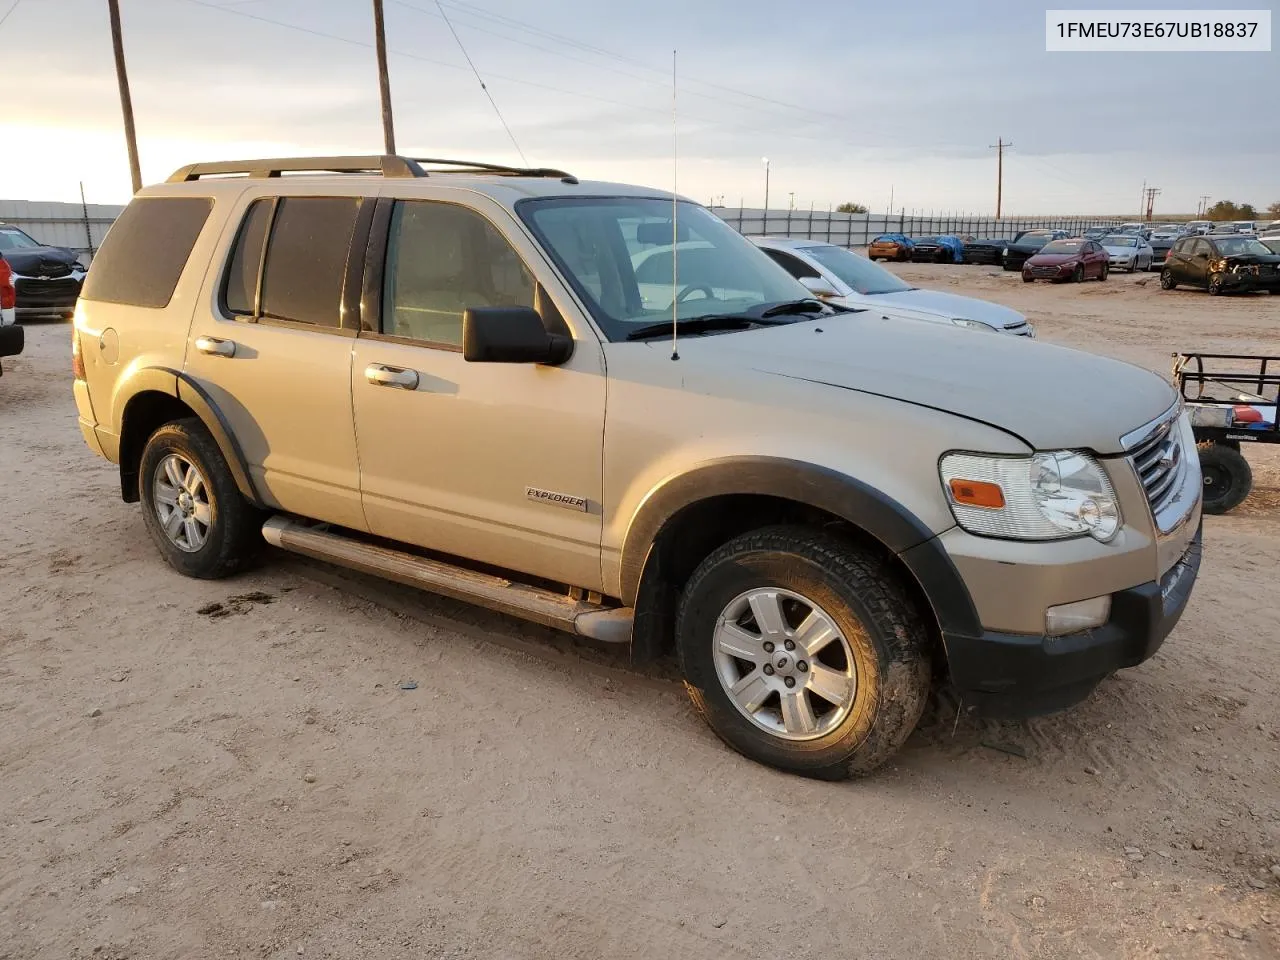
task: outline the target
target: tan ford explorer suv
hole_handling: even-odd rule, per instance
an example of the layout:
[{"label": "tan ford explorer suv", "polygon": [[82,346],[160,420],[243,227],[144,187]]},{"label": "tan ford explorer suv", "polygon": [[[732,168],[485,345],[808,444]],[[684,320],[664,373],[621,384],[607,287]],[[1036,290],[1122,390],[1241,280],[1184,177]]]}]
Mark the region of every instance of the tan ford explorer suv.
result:
[{"label": "tan ford explorer suv", "polygon": [[138,194],[115,224],[93,264],[76,312],[73,355],[79,423],[88,446],[119,466],[122,498],[141,502],[144,523],[168,564],[190,577],[219,578],[242,568],[268,543],[608,642],[629,642],[635,659],[675,652],[694,702],[723,741],[755,760],[814,777],[838,778],[873,770],[907,739],[934,684],[949,683],[966,708],[1007,717],[1060,709],[1083,699],[1103,677],[1151,657],[1182,614],[1199,567],[1201,479],[1189,424],[1172,387],[1155,375],[1116,361],[1020,338],[995,338],[877,311],[828,306],[703,206],[646,188],[581,181],[565,173],[385,156],[197,164]]}]

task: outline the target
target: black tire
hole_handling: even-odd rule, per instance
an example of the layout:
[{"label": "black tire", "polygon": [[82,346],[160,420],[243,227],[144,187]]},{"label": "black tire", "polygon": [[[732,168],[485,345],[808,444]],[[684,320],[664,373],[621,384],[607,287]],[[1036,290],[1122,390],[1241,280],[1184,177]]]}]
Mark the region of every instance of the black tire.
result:
[{"label": "black tire", "polygon": [[[931,637],[920,609],[878,555],[830,533],[807,528],[781,526],[752,531],[723,545],[702,562],[690,579],[681,598],[676,621],[677,647],[687,689],[696,708],[725,743],[747,757],[778,769],[820,779],[836,780],[869,773],[895,753],[916,726],[929,694]],[[717,672],[712,640],[719,617],[733,599],[752,588],[776,587],[794,592],[821,606],[836,624],[851,648],[857,686],[848,712],[835,727],[815,739],[789,740],[762,729],[739,710],[726,692]]]},{"label": "black tire", "polygon": [[[246,567],[259,555],[264,542],[261,532],[263,514],[246,501],[240,492],[216,442],[198,418],[188,418],[166,424],[152,433],[143,451],[139,468],[139,491],[145,525],[167,563],[185,576],[203,579],[220,579]],[[155,474],[162,461],[172,453],[194,465],[204,478],[210,510],[206,539],[199,549],[189,552],[176,545],[163,530],[154,498]]]},{"label": "black tire", "polygon": [[1109,271],[1109,264],[1104,262],[1101,266],[1099,276],[1098,278],[1100,282],[1104,282],[1108,279]]},{"label": "black tire", "polygon": [[1030,283],[1034,281],[1034,277],[1023,272],[1022,277],[1023,282]]},{"label": "black tire", "polygon": [[1208,280],[1207,291],[1210,296],[1219,296],[1223,291],[1221,273],[1212,273]]},{"label": "black tire", "polygon": [[1160,278],[1160,285],[1162,290],[1172,290],[1176,288],[1178,284],[1172,273],[1172,271],[1166,267],[1161,271]]},{"label": "black tire", "polygon": [[1250,493],[1252,486],[1252,475],[1250,466],[1238,448],[1234,449],[1227,445],[1209,441],[1197,445],[1204,486],[1203,512],[1217,516],[1226,513],[1238,506]]},{"label": "black tire", "polygon": [[1083,265],[1077,264],[1072,274],[1071,279],[1073,283],[1079,283],[1083,281],[1084,277]]}]

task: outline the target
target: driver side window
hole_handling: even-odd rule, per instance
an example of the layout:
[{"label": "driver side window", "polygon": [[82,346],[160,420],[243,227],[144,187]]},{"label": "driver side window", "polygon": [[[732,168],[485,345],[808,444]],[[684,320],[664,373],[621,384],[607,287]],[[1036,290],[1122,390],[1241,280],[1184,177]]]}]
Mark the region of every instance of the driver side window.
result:
[{"label": "driver side window", "polygon": [[381,326],[381,333],[450,346],[461,345],[463,312],[470,307],[501,306],[534,306],[534,282],[531,274],[507,241],[485,217],[461,205],[432,201],[397,201],[391,221],[385,270]]}]

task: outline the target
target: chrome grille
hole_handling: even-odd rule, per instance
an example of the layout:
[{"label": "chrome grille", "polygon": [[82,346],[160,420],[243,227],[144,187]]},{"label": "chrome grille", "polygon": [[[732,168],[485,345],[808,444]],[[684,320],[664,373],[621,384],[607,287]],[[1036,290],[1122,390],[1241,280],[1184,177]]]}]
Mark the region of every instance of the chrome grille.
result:
[{"label": "chrome grille", "polygon": [[1183,449],[1177,416],[1165,420],[1156,426],[1129,449],[1129,455],[1145,491],[1153,513],[1158,515],[1180,488],[1187,467],[1186,459],[1189,454]]}]

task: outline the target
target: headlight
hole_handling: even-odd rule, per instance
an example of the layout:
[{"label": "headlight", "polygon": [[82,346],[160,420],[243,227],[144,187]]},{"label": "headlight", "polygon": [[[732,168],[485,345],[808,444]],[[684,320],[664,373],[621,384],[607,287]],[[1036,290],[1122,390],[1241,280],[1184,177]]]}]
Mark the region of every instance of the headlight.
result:
[{"label": "headlight", "polygon": [[1009,253],[1009,249],[1006,247],[1002,249],[1002,256],[1007,256]]},{"label": "headlight", "polygon": [[991,332],[993,328],[987,324],[981,322],[963,318],[951,318],[951,322],[957,326],[972,329]]},{"label": "headlight", "polygon": [[1076,451],[1051,451],[1027,457],[994,457],[960,453],[945,454],[940,463],[941,480],[957,523],[967,531],[980,535],[1029,540],[1053,540],[1089,534],[1102,543],[1111,540],[1120,528],[1119,507],[1107,475],[1094,458]]}]

